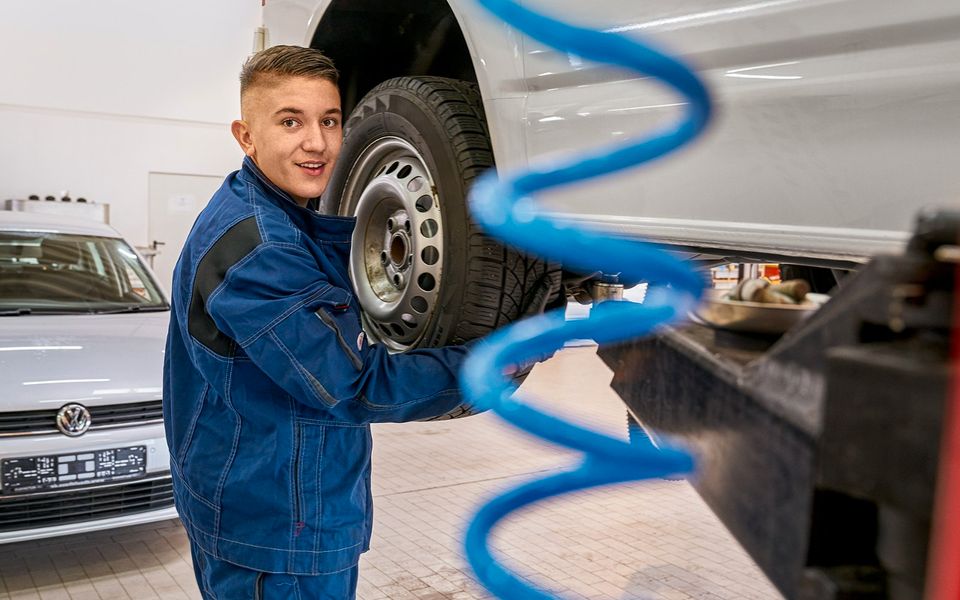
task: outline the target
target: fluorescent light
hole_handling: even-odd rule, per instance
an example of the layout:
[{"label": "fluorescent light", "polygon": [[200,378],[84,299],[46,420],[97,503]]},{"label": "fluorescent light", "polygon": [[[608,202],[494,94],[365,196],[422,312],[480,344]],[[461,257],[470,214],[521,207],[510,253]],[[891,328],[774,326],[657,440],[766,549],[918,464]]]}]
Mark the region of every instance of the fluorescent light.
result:
[{"label": "fluorescent light", "polygon": [[738,73],[747,71],[751,71],[761,69],[777,67],[782,66],[788,66],[792,65],[799,64],[799,61],[786,61],[788,62],[783,62],[766,64],[729,70],[727,73]]},{"label": "fluorescent light", "polygon": [[140,388],[113,388],[97,389],[93,390],[93,394],[101,396],[112,395],[135,394],[141,394],[152,393],[154,394],[161,393],[162,389],[161,387],[144,387]]},{"label": "fluorescent light", "polygon": [[607,112],[621,112],[636,111],[648,109],[662,108],[679,106],[683,106],[688,103],[682,102],[680,103],[673,103],[653,105],[641,106],[629,107],[613,109],[608,110]]},{"label": "fluorescent light", "polygon": [[799,61],[784,62],[760,65],[729,70],[725,74],[727,77],[753,79],[784,80],[789,80],[802,79],[802,76],[796,75],[770,75],[746,74],[744,72],[777,67],[795,65],[799,63]]},{"label": "fluorescent light", "polygon": [[113,395],[129,394],[135,391],[130,388],[108,388],[106,389],[97,389],[93,390],[93,394],[98,396]]},{"label": "fluorescent light", "polygon": [[69,379],[67,380],[57,380],[35,381],[22,382],[22,386],[41,385],[53,384],[76,383],[103,382],[109,382],[111,379]]},{"label": "fluorescent light", "polygon": [[763,75],[737,74],[727,73],[725,76],[735,78],[755,79],[776,80],[793,80],[802,79],[802,76],[785,76]]},{"label": "fluorescent light", "polygon": [[66,350],[82,350],[84,346],[26,346],[22,347],[0,347],[0,352],[27,351],[43,351]]},{"label": "fluorescent light", "polygon": [[606,32],[615,33],[648,29],[665,25],[670,25],[707,20],[712,20],[718,17],[724,17],[753,11],[781,6],[794,3],[799,0],[770,0],[770,1],[715,10],[668,18],[659,19],[642,23],[618,27],[605,30]]}]

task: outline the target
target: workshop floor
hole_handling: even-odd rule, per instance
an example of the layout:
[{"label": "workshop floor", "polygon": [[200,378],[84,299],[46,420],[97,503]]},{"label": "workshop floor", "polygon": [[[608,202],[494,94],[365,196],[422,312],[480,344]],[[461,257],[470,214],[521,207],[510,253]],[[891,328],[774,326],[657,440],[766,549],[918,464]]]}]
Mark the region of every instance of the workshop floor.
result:
[{"label": "workshop floor", "polygon": [[[514,568],[567,599],[624,599],[773,600],[781,597],[685,481],[659,480],[584,493],[540,505],[508,521],[496,537],[496,546]],[[361,564],[358,598],[362,600],[462,600],[489,598],[472,580],[461,551],[461,531],[478,502],[504,488],[571,463],[576,456],[508,430],[495,416],[481,415],[457,421],[375,426],[374,488],[376,519],[372,548]],[[187,540],[177,520],[124,529],[0,547],[0,600],[42,599],[46,600],[199,599],[190,564]],[[626,436],[624,406],[607,386],[611,375],[591,346],[568,348],[534,370],[522,390],[541,397],[556,410],[615,435]]]}]

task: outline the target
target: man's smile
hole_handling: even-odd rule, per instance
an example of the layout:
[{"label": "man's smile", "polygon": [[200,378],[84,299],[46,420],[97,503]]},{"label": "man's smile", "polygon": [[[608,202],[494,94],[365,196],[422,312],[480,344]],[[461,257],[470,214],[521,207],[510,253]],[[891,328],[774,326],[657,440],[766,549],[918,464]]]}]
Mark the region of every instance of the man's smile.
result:
[{"label": "man's smile", "polygon": [[305,171],[308,174],[312,176],[318,176],[323,174],[326,163],[322,162],[315,161],[311,162],[294,163],[299,167]]}]

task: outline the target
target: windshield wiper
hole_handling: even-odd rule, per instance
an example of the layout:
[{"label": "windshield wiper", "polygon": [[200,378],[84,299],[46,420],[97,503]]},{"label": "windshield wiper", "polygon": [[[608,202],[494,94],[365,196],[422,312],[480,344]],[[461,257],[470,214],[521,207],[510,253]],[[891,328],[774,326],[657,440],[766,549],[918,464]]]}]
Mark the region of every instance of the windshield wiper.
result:
[{"label": "windshield wiper", "polygon": [[165,311],[170,308],[162,305],[158,306],[150,306],[144,307],[140,305],[130,305],[128,306],[112,309],[92,310],[91,313],[100,315],[113,314],[135,313],[142,312],[152,312]]},{"label": "windshield wiper", "polygon": [[32,308],[16,308],[18,309],[4,310],[0,310],[0,316],[15,316],[28,315],[32,313]]}]

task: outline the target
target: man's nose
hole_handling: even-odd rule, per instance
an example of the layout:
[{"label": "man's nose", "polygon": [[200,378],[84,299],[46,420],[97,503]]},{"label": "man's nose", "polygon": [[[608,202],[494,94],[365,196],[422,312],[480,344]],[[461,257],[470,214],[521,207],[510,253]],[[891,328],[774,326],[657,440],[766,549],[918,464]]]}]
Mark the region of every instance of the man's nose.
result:
[{"label": "man's nose", "polygon": [[323,128],[318,124],[307,128],[302,143],[302,147],[304,151],[313,152],[323,152],[326,148],[326,140],[323,134]]}]

